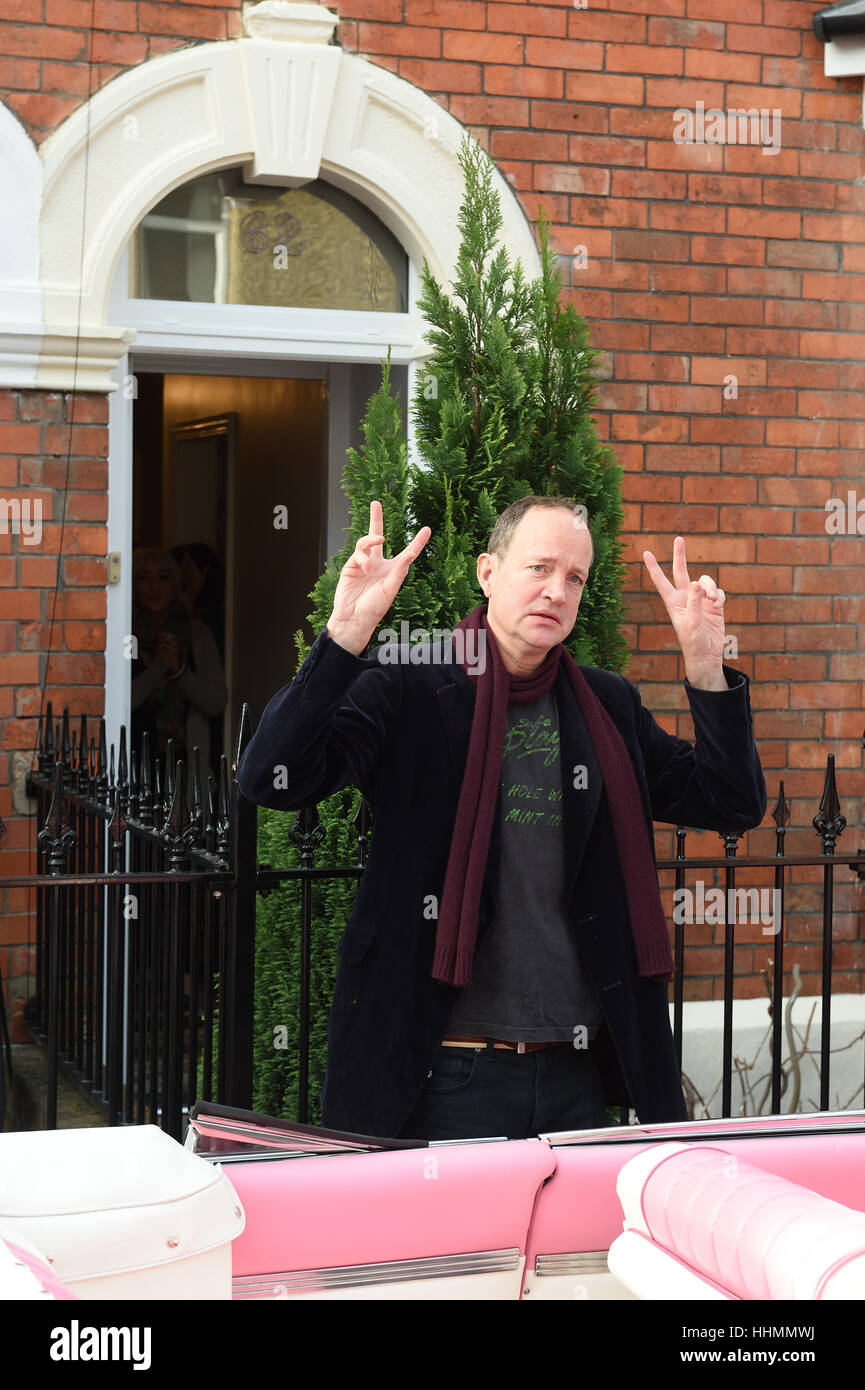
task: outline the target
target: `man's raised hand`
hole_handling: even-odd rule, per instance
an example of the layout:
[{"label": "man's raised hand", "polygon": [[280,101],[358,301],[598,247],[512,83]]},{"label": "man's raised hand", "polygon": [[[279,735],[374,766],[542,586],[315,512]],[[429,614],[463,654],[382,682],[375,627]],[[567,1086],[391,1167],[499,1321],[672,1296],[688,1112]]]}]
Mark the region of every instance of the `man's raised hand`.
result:
[{"label": "man's raised hand", "polygon": [[687,679],[696,687],[709,690],[724,690],[728,688],[722,669],[724,646],[724,593],[708,575],[702,575],[699,580],[691,580],[688,573],[684,538],[675,537],[673,558],[673,584],[667,579],[651,551],[643,551],[643,559],[652,580],[663,600],[683,654]]},{"label": "man's raised hand", "polygon": [[335,593],[332,613],[327,625],[327,632],[334,641],[357,655],[364,651],[376,629],[390,608],[413,562],[425,546],[431,535],[430,527],[423,527],[398,556],[388,559],[383,556],[382,504],[376,500],[370,503],[369,533],[358,540],[353,553],[342,569]]}]

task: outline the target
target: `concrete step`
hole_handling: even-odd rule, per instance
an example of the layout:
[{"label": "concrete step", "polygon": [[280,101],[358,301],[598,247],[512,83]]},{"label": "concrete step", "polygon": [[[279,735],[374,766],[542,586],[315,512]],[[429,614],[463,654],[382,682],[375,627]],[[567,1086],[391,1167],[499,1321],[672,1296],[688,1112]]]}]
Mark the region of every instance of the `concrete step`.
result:
[{"label": "concrete step", "polygon": [[[12,1045],[13,1081],[8,1098],[5,1131],[36,1130],[46,1128],[47,1060],[44,1048],[37,1043]],[[58,1082],[57,1109],[57,1127],[64,1129],[104,1126],[107,1122],[103,1109],[84,1089],[60,1071]]]}]

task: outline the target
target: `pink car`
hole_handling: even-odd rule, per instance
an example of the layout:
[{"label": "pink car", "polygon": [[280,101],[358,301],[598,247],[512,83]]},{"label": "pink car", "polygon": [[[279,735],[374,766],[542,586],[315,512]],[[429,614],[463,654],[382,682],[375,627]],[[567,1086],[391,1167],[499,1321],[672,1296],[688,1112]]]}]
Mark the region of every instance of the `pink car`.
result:
[{"label": "pink car", "polygon": [[829,1300],[865,1298],[865,1111],[841,1112],[610,1128],[545,1135],[521,1141],[490,1139],[425,1144],[340,1134],[213,1105],[196,1105],[184,1147],[153,1126],[0,1135],[0,1250],[17,1247],[11,1263],[36,1287],[41,1270],[78,1298],[574,1300],[683,1299]]}]

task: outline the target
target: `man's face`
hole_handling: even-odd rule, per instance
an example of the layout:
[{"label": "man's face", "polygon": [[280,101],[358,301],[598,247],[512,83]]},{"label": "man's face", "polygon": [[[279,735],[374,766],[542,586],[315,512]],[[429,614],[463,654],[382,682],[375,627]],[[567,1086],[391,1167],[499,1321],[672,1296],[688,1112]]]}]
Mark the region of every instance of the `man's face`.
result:
[{"label": "man's face", "polygon": [[592,560],[591,534],[580,516],[562,508],[530,507],[516,527],[504,559],[486,553],[478,558],[478,577],[488,601],[488,619],[499,642],[517,661],[540,661],[551,648],[568,637],[574,625]]}]

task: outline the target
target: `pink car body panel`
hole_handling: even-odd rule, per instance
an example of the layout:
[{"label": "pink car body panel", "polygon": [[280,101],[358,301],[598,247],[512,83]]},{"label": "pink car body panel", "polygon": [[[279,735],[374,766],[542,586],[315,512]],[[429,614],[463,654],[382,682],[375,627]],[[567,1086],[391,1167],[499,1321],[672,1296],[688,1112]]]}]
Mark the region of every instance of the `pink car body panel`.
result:
[{"label": "pink car body panel", "polygon": [[[553,1148],[557,1176],[543,1190],[531,1229],[526,1260],[530,1266],[539,1254],[606,1250],[622,1231],[622,1214],[615,1183],[622,1164],[653,1145],[649,1143],[605,1143],[601,1137],[597,1143],[586,1142]],[[731,1139],[726,1132],[722,1144],[743,1161],[798,1183],[855,1210],[865,1211],[865,1133],[826,1133],[815,1134],[780,1134],[773,1136],[747,1136]],[[686,1127],[680,1136],[691,1138]]]},{"label": "pink car body panel", "polygon": [[233,1276],[412,1259],[479,1250],[517,1248],[524,1254],[533,1214],[544,1181],[556,1171],[556,1160],[547,1144],[537,1140],[413,1149],[373,1154],[330,1155],[271,1162],[233,1163],[228,1172],[246,1214],[246,1228],[233,1244]]}]

